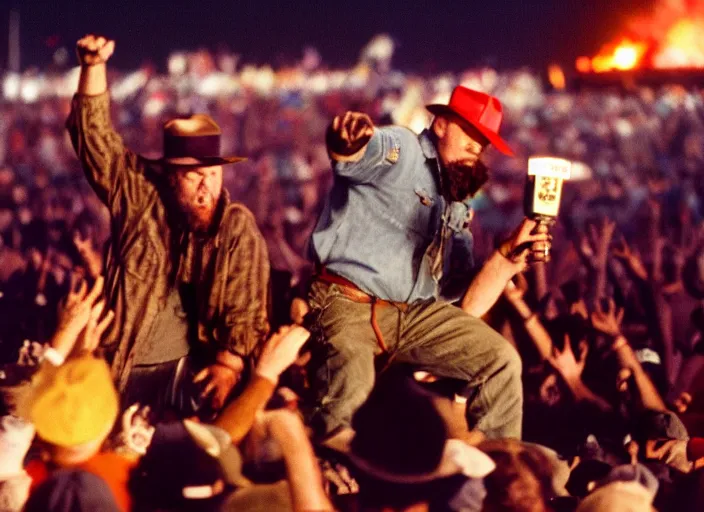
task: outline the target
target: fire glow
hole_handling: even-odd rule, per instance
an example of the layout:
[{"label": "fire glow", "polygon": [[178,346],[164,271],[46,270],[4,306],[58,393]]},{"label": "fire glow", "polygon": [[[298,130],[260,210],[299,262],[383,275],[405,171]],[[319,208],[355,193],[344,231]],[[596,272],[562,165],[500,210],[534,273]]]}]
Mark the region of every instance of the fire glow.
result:
[{"label": "fire glow", "polygon": [[704,68],[704,0],[661,0],[656,6],[652,15],[634,19],[629,23],[627,34],[610,43],[604,45],[595,57],[579,57],[576,62],[576,67],[579,72],[586,73],[592,72],[599,73],[614,71],[625,71],[637,69],[681,69]]}]

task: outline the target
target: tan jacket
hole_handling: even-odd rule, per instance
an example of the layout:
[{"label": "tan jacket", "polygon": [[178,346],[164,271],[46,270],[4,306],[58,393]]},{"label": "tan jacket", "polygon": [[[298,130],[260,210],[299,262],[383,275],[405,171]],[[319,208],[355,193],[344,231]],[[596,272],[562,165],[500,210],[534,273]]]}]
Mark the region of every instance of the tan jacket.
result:
[{"label": "tan jacket", "polygon": [[193,234],[179,228],[167,216],[167,186],[157,167],[126,148],[110,122],[108,93],[96,96],[75,95],[67,125],[75,149],[91,186],[111,213],[111,235],[105,266],[105,295],[108,305],[115,313],[115,319],[104,343],[120,388],[123,389],[132,366],[137,346],[148,337],[154,319],[165,303],[172,286],[181,280],[195,285],[198,308],[198,340],[213,348],[213,357],[218,350],[248,357],[268,333],[269,262],[265,243],[250,211],[240,204],[231,202],[224,190],[217,233],[198,243]]}]

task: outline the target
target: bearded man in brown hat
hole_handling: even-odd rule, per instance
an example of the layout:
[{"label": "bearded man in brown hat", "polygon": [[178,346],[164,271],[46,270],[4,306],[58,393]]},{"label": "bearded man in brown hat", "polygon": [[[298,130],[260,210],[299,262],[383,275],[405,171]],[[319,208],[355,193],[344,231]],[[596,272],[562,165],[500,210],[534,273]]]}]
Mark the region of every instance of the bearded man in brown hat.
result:
[{"label": "bearded man in brown hat", "polygon": [[220,156],[220,128],[209,116],[201,114],[164,123],[164,157],[151,161],[128,150],[110,122],[106,64],[114,50],[115,42],[89,34],[76,44],[81,67],[80,80],[67,125],[75,149],[91,186],[110,211],[112,231],[105,264],[105,293],[109,308],[115,311],[113,327],[103,344],[124,403],[142,402],[160,410],[173,409],[185,414],[212,412],[221,408],[245,369],[247,359],[265,337],[269,328],[267,314],[269,278],[269,263],[265,243],[250,212],[244,206],[231,202],[223,186],[223,166],[243,159]]}]

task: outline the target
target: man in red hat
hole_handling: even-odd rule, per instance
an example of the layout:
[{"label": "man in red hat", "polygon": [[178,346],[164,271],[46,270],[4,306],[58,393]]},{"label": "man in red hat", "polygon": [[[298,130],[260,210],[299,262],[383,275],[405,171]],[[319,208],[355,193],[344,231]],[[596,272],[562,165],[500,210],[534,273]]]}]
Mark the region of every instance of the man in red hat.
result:
[{"label": "man in red hat", "polygon": [[183,413],[221,408],[245,368],[245,360],[264,339],[269,329],[267,316],[269,268],[266,246],[251,213],[240,204],[232,203],[223,187],[223,166],[243,159],[220,156],[220,128],[209,116],[200,114],[168,121],[164,126],[164,157],[156,161],[147,160],[127,149],[111,124],[105,64],[114,51],[114,42],[90,34],[76,43],[82,71],[67,127],[90,184],[110,211],[112,232],[104,271],[106,300],[116,317],[104,345],[123,400],[128,405],[137,401],[161,409],[174,408]]},{"label": "man in red hat", "polygon": [[472,237],[468,227],[472,213],[467,202],[489,178],[487,169],[479,158],[489,143],[508,156],[513,154],[498,132],[502,117],[502,106],[495,97],[457,86],[448,105],[432,105],[427,108],[435,115],[431,128],[418,135],[401,126],[375,127],[367,114],[350,112],[335,118],[327,132],[327,147],[333,163],[334,185],[311,240],[311,249],[319,270],[308,297],[315,319],[325,335],[325,344],[320,342],[314,381],[320,397],[310,419],[320,435],[331,437],[349,427],[352,414],[366,399],[375,381],[375,364],[406,363],[420,371],[463,383],[458,394],[467,398],[466,416],[469,426],[491,437],[520,437],[522,417],[521,361],[513,346],[479,319],[492,307],[511,278],[525,269],[530,261],[547,261],[550,247],[549,234],[537,231],[536,222],[526,219],[477,272],[472,266]]}]

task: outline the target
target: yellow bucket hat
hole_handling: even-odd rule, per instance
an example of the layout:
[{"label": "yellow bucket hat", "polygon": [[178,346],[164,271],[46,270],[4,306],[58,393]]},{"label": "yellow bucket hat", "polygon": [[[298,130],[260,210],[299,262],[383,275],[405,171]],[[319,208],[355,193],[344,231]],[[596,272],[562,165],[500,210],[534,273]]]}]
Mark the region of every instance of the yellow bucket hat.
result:
[{"label": "yellow bucket hat", "polygon": [[33,378],[31,388],[27,394],[20,410],[22,415],[34,424],[37,434],[44,440],[55,445],[65,447],[74,447],[96,440],[110,431],[118,415],[120,402],[106,361],[90,356],[68,360],[58,368],[45,363]]}]

